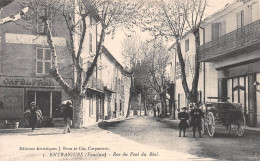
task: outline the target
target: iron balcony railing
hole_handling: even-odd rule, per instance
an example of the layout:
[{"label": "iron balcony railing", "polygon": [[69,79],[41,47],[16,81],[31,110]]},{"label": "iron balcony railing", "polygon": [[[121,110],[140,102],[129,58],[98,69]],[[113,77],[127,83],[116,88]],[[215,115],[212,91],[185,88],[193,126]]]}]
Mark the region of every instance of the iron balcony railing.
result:
[{"label": "iron balcony railing", "polygon": [[258,44],[260,40],[260,20],[254,22],[243,27],[228,33],[220,37],[205,44],[200,46],[199,53],[199,61],[213,61],[218,59],[224,55],[232,53],[234,53],[237,51],[246,47],[250,47],[250,46]]}]

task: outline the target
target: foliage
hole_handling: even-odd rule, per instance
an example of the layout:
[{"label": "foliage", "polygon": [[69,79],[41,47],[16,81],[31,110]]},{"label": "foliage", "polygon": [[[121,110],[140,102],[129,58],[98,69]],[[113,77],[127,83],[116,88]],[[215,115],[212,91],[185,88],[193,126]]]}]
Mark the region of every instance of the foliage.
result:
[{"label": "foliage", "polygon": [[[143,2],[143,7],[139,13],[143,15],[147,15],[140,19],[138,25],[145,31],[149,31],[152,35],[156,36],[160,35],[166,38],[166,40],[170,39],[175,41],[179,62],[181,69],[182,81],[182,85],[186,95],[187,99],[192,102],[197,102],[197,94],[198,88],[200,62],[198,60],[198,55],[200,43],[200,39],[199,35],[200,27],[204,13],[207,4],[207,0],[188,0],[180,1],[182,0],[166,1],[158,1],[153,1]],[[195,58],[195,73],[194,75],[191,90],[189,87],[186,79],[185,62],[181,49],[181,41],[188,33],[192,33],[195,38],[195,45],[196,49]]]},{"label": "foliage", "polygon": [[[75,113],[74,118],[76,128],[77,127],[81,127],[83,114],[82,107],[82,101],[88,86],[89,79],[98,66],[98,58],[102,52],[103,43],[107,34],[115,34],[116,29],[122,26],[129,24],[135,14],[131,13],[138,7],[129,0],[73,0],[20,0],[22,6],[28,6],[31,12],[27,17],[27,28],[31,29],[32,32],[37,30],[35,20],[43,22],[45,27],[45,33],[47,37],[47,41],[49,46],[52,51],[52,68],[50,74],[59,84],[66,93],[70,96],[73,101]],[[54,42],[51,23],[55,22],[55,27],[63,30],[67,32],[67,34],[63,36],[67,39],[67,47],[68,57],[70,57],[70,61],[67,61],[70,73],[72,74],[69,76],[72,82],[67,81],[60,71],[60,59],[57,58],[64,53],[58,53]],[[87,36],[87,30],[92,27],[96,29],[97,33],[97,45],[92,52],[86,51],[85,46],[85,42],[88,41]],[[89,15],[95,20],[92,25],[88,20]],[[83,58],[87,55],[87,61]]]}]

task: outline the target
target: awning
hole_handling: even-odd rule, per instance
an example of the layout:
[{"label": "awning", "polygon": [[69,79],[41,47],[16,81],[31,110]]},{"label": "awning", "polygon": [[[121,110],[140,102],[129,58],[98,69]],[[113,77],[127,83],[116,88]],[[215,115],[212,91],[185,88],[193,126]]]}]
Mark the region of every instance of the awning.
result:
[{"label": "awning", "polygon": [[112,93],[116,93],[116,92],[106,86],[105,85],[104,90]]}]

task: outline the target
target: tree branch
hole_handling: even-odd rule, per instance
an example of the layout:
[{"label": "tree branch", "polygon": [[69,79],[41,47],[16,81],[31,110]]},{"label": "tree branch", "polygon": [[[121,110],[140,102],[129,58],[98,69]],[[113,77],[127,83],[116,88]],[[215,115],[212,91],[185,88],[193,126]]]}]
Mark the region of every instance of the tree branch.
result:
[{"label": "tree branch", "polygon": [[0,19],[0,26],[7,23],[16,21],[22,19],[28,11],[29,9],[29,7],[27,7],[25,8],[19,12],[19,13],[15,15],[11,15],[7,17]]}]

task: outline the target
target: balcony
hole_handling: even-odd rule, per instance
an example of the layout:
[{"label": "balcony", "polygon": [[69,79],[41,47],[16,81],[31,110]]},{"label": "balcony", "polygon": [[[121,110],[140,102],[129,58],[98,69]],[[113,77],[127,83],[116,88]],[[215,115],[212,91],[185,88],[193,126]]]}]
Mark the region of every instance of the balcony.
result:
[{"label": "balcony", "polygon": [[199,61],[204,62],[209,62],[220,61],[226,59],[242,54],[246,52],[251,52],[255,50],[260,49],[260,20],[254,22],[236,30],[226,34],[222,36],[215,40],[209,42],[201,46],[200,45],[199,54]]},{"label": "balcony", "polygon": [[95,77],[91,76],[89,80],[88,88],[95,90],[103,91],[104,89],[103,81],[99,79],[98,79]]}]

